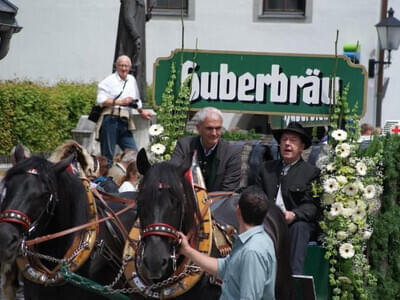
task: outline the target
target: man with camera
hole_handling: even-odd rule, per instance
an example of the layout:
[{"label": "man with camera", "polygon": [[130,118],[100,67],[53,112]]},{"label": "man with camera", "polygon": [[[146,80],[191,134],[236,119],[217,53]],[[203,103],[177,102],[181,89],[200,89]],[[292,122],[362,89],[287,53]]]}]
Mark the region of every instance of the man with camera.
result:
[{"label": "man with camera", "polygon": [[116,72],[110,75],[98,84],[97,104],[104,108],[96,126],[96,139],[100,141],[101,154],[106,157],[110,166],[112,165],[116,144],[123,150],[130,149],[138,150],[131,131],[135,129],[135,125],[132,116],[132,109],[136,109],[143,118],[150,119],[152,115],[150,111],[146,111],[142,109],[142,105],[137,84],[135,77],[129,74],[132,64],[130,58],[125,55],[120,55],[116,61]]}]

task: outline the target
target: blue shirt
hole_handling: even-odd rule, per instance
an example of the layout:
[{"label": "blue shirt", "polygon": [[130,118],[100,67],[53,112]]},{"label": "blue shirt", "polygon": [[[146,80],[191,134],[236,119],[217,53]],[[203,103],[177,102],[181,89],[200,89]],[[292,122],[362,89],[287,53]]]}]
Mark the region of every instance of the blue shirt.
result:
[{"label": "blue shirt", "polygon": [[273,241],[265,231],[262,224],[252,228],[240,234],[234,244],[231,254],[225,258],[218,259],[218,268],[217,275],[223,279],[222,292],[220,300],[230,300],[234,299],[249,300],[275,300],[275,282],[277,265]]}]

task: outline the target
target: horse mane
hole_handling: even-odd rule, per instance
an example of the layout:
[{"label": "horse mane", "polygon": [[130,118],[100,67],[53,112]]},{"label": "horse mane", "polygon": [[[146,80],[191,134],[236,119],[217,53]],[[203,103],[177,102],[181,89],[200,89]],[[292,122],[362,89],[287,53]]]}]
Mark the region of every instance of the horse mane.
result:
[{"label": "horse mane", "polygon": [[51,184],[48,174],[53,164],[46,159],[42,157],[38,156],[33,156],[24,160],[23,160],[8,170],[4,178],[5,183],[6,182],[11,179],[14,175],[27,173],[28,170],[36,170],[41,181],[47,185]]},{"label": "horse mane", "polygon": [[93,176],[93,177],[97,177],[98,170],[95,171],[96,168],[94,164],[93,157],[89,154],[85,148],[74,140],[68,140],[63,144],[56,148],[49,157],[49,161],[56,163],[56,162],[60,161],[65,158],[72,154],[76,154],[76,160],[78,163],[78,173],[81,178]]},{"label": "horse mane", "polygon": [[137,205],[140,216],[140,210],[147,209],[152,209],[154,208],[150,201],[155,198],[160,183],[168,183],[170,193],[178,199],[184,206],[185,215],[183,221],[183,232],[187,233],[190,229],[195,228],[195,216],[199,217],[199,210],[198,212],[196,201],[193,190],[191,185],[184,175],[180,173],[177,166],[170,162],[161,162],[153,165],[147,172],[145,176],[141,181],[139,185],[139,194],[137,200]]}]

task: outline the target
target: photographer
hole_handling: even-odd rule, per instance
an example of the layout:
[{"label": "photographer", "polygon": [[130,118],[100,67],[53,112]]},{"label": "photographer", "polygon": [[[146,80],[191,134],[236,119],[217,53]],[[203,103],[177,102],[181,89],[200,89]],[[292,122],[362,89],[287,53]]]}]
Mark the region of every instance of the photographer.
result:
[{"label": "photographer", "polygon": [[135,129],[135,127],[132,116],[132,109],[137,109],[142,118],[150,119],[152,115],[150,111],[143,111],[142,105],[135,77],[129,74],[132,65],[129,57],[125,55],[120,55],[116,62],[116,72],[110,75],[100,82],[98,86],[97,103],[104,108],[100,117],[96,125],[96,139],[100,141],[101,154],[107,158],[109,166],[111,167],[117,143],[122,150],[129,149],[138,150],[131,131]]}]

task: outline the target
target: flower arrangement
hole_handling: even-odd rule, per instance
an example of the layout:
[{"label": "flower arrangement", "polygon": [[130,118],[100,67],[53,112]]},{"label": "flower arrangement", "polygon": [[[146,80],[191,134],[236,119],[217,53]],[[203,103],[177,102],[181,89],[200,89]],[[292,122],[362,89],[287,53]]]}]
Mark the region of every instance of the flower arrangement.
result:
[{"label": "flower arrangement", "polygon": [[[321,201],[323,212],[322,221],[319,223],[324,234],[322,239],[326,252],[325,257],[330,263],[330,273],[329,278],[334,300],[343,299],[368,299],[368,287],[376,283],[375,277],[369,273],[370,268],[366,254],[367,243],[373,231],[373,223],[380,206],[380,196],[383,190],[382,186],[383,178],[381,163],[383,151],[382,144],[374,155],[368,156],[360,150],[357,142],[359,135],[359,123],[357,117],[351,116],[347,101],[348,85],[344,89],[341,97],[337,96],[337,101],[330,118],[330,137],[329,141],[330,149],[327,157],[320,161],[321,169],[321,183],[314,186],[314,191],[322,194]],[[344,124],[344,130],[340,129]]]},{"label": "flower arrangement", "polygon": [[157,114],[157,123],[152,125],[149,129],[150,143],[148,151],[150,160],[154,162],[165,160],[169,160],[174,149],[177,139],[183,136],[185,133],[186,124],[188,117],[189,106],[191,76],[188,76],[186,80],[181,85],[177,97],[175,94],[176,68],[174,63],[172,63],[170,76],[165,90],[162,96],[162,103],[159,109],[156,110]]}]

